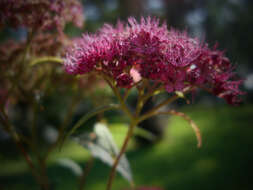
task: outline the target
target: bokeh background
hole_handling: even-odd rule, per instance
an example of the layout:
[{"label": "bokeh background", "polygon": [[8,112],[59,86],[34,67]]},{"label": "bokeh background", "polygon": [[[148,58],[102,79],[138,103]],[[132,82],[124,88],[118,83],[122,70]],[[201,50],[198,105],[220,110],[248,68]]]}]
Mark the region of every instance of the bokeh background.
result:
[{"label": "bokeh background", "polygon": [[[239,75],[245,80],[241,88],[247,92],[241,105],[236,107],[229,106],[223,101],[203,92],[196,95],[193,104],[187,105],[184,100],[178,102],[173,106],[189,115],[198,125],[202,133],[203,143],[202,149],[197,148],[194,134],[188,124],[180,118],[174,117],[165,117],[153,119],[141,125],[152,131],[158,136],[159,140],[152,142],[139,137],[133,140],[127,154],[136,184],[146,186],[153,186],[160,187],[165,190],[183,190],[187,189],[206,190],[212,189],[249,190],[253,189],[253,104],[253,22],[253,0],[247,0],[119,0],[84,0],[85,25],[81,30],[68,24],[64,31],[71,37],[79,36],[84,32],[94,32],[106,22],[115,24],[118,19],[125,20],[130,16],[138,18],[149,15],[157,17],[166,22],[170,27],[187,31],[192,36],[208,42],[212,46],[218,43],[220,49],[225,49],[227,55],[235,66]],[[38,189],[38,188],[23,159],[18,153],[7,134],[0,130],[0,189],[9,190]],[[83,168],[90,160],[89,152],[73,142],[69,141],[61,151],[57,150],[53,152],[48,161],[48,174],[54,190],[70,190],[78,189],[79,182],[77,178],[78,173],[74,166],[63,164],[58,159],[69,158],[77,162]],[[57,120],[62,119],[58,116],[64,108],[68,95],[60,95],[53,91],[43,102],[49,110],[43,115],[44,120],[40,121],[41,133],[49,139],[54,137],[55,131],[52,126],[57,124]],[[110,168],[99,160],[95,159],[85,186],[86,190],[104,190]],[[117,113],[110,113],[106,118],[112,132],[119,146],[121,145],[126,131],[126,120]],[[86,111],[92,108],[95,103],[89,100],[89,94],[86,99],[82,100],[73,120],[73,124]],[[17,39],[25,35],[25,31],[21,30],[6,29],[0,33],[1,42],[10,37]],[[130,185],[118,174],[114,183],[113,190],[125,190]],[[103,90],[94,90],[99,100],[107,101],[103,96],[111,93]],[[20,116],[15,123],[22,123],[22,112],[26,109],[26,105],[19,105],[22,109],[18,112]],[[134,93],[131,98],[134,105],[135,99]],[[79,91],[84,91],[89,88],[84,87]],[[92,126],[96,119],[88,124]]]}]

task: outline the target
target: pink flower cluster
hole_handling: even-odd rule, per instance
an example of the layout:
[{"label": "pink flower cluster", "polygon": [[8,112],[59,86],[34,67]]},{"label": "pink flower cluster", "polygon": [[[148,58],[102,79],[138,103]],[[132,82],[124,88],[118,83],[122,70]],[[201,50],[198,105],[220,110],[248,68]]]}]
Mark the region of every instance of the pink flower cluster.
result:
[{"label": "pink flower cluster", "polygon": [[243,94],[239,89],[240,80],[234,80],[233,68],[228,60],[221,51],[215,49],[210,49],[207,44],[201,43],[196,39],[189,37],[185,32],[181,32],[174,30],[168,30],[165,22],[161,26],[158,19],[147,17],[149,18],[142,18],[139,24],[134,18],[129,18],[126,24],[120,22],[114,27],[107,24],[95,34],[86,34],[80,39],[75,42],[73,47],[67,52],[64,65],[67,72],[73,74],[83,74],[95,71],[108,76],[114,79],[119,87],[126,88],[132,87],[136,81],[136,73],[138,80],[145,78],[162,84],[169,93],[182,90],[187,87],[203,87],[218,96],[225,99],[228,103],[235,104],[239,102],[238,95]]},{"label": "pink flower cluster", "polygon": [[28,28],[37,29],[56,29],[60,31],[62,30],[67,22],[72,22],[78,27],[82,27],[83,23],[83,10],[81,4],[78,0],[17,0],[1,0],[0,5],[0,25],[6,24],[14,27],[18,27],[23,26]]}]

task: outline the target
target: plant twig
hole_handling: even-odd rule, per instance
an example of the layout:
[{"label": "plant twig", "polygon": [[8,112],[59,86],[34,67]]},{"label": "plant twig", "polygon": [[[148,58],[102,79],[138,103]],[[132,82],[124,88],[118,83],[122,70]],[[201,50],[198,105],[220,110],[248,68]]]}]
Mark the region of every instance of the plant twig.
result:
[{"label": "plant twig", "polygon": [[168,110],[170,111],[163,112],[159,112],[156,114],[160,114],[164,115],[168,114],[182,117],[184,119],[188,122],[189,122],[189,123],[194,131],[198,142],[197,146],[199,147],[197,148],[200,148],[202,144],[202,139],[200,131],[197,125],[190,117],[185,114],[181,112],[178,112],[174,110]]},{"label": "plant twig", "polygon": [[59,129],[59,134],[57,138],[56,142],[53,143],[48,149],[45,156],[44,156],[46,161],[49,155],[57,146],[62,141],[64,137],[64,132],[67,127],[68,124],[70,123],[72,115],[73,115],[75,107],[76,107],[79,102],[80,99],[78,95],[75,95],[72,99],[70,106],[69,105],[68,110],[61,125]]},{"label": "plant twig", "polygon": [[63,137],[60,141],[61,141],[61,145],[63,144],[64,140],[68,138],[71,135],[80,127],[88,120],[92,117],[98,114],[99,113],[114,109],[118,109],[118,105],[112,104],[108,105],[110,106],[104,106],[99,109],[96,110],[87,114],[86,114],[82,117],[80,119],[66,135],[64,136]]},{"label": "plant twig", "polygon": [[121,158],[125,152],[130,139],[131,139],[131,138],[133,134],[135,126],[136,128],[137,123],[136,121],[132,121],[132,122],[129,127],[128,131],[123,144],[119,154],[118,155],[115,160],[110,173],[109,178],[107,185],[106,190],[111,190],[113,180],[114,180],[115,175],[117,166]]},{"label": "plant twig", "polygon": [[63,61],[64,60],[58,57],[50,56],[46,56],[44,57],[36,58],[36,59],[30,62],[30,66],[33,66],[44,63],[60,63],[60,65]]},{"label": "plant twig", "polygon": [[128,108],[124,100],[121,96],[119,91],[115,84],[112,82],[108,76],[104,75],[103,77],[108,84],[111,88],[113,91],[115,95],[118,99],[119,100],[122,111],[128,116],[131,120],[134,119],[134,118],[131,112]]},{"label": "plant twig", "polygon": [[94,159],[92,156],[88,161],[83,172],[82,176],[80,178],[80,188],[78,189],[83,190],[84,188],[86,183],[86,179],[93,165]]},{"label": "plant twig", "polygon": [[138,118],[138,122],[140,122],[146,120],[146,119],[155,115],[156,115],[158,110],[162,107],[174,101],[179,98],[178,95],[175,95],[166,100],[162,102],[156,106],[146,113],[140,117]]},{"label": "plant twig", "polygon": [[[165,100],[147,112],[142,115],[142,116],[138,118],[138,122],[140,122],[147,119],[148,118],[157,114],[157,111],[164,106],[173,102],[179,98],[181,97],[177,94],[174,95],[166,100]],[[194,89],[191,88],[187,88],[181,93],[185,94],[189,93],[189,92]]]},{"label": "plant twig", "polygon": [[25,160],[31,171],[34,177],[44,190],[48,190],[48,189],[45,185],[41,180],[40,176],[39,176],[35,167],[29,155],[25,150],[22,144],[18,135],[15,131],[15,130],[11,124],[10,124],[8,120],[8,116],[5,114],[4,110],[0,107],[1,114],[0,119],[1,123],[5,126],[12,138],[18,149],[21,153],[25,159]]},{"label": "plant twig", "polygon": [[127,88],[124,94],[123,99],[124,103],[126,101],[131,91],[131,88]]}]

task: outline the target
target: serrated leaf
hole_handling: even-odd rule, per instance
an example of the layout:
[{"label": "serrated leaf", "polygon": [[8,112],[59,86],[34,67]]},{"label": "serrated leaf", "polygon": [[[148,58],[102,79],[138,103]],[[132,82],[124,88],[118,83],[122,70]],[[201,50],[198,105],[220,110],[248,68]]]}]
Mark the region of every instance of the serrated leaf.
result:
[{"label": "serrated leaf", "polygon": [[[110,166],[112,166],[114,162],[115,159],[119,153],[119,151],[115,143],[111,134],[106,125],[101,123],[97,123],[94,128],[94,133],[88,134],[84,134],[78,137],[76,137],[73,139],[89,150],[93,156],[99,159]],[[132,174],[130,166],[128,161],[125,155],[123,155],[120,160],[118,165],[116,169],[123,177],[131,183],[132,181]]]}]

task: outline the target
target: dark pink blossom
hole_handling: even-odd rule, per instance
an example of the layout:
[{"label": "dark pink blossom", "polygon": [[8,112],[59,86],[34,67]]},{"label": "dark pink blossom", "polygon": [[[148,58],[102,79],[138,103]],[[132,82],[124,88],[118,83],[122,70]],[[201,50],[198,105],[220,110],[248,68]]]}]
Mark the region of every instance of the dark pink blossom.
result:
[{"label": "dark pink blossom", "polygon": [[121,73],[123,74],[118,75],[116,79],[117,83],[118,86],[124,88],[130,88],[132,86],[133,82],[133,78],[129,75],[125,73]]},{"label": "dark pink blossom", "polygon": [[166,49],[166,59],[173,65],[177,67],[184,67],[191,64],[192,63],[198,58],[201,52],[202,47],[198,40],[188,37],[186,32],[181,33],[175,30],[171,30],[169,34],[168,45]]},{"label": "dark pink blossom", "polygon": [[173,29],[169,31],[165,23],[160,25],[158,19],[148,17],[147,19],[142,18],[139,24],[134,18],[128,19],[128,23],[124,24],[120,22],[114,27],[107,24],[94,35],[86,34],[74,44],[76,44],[67,52],[65,60],[65,68],[68,73],[75,74],[82,74],[89,73],[94,71],[101,74],[106,75],[115,80],[118,86],[124,88],[131,88],[137,80],[132,77],[131,70],[138,74],[138,81],[144,78],[160,83],[170,93],[177,91],[183,91],[186,87],[190,87],[194,88],[198,87],[206,89],[219,97],[224,98],[228,103],[235,104],[239,102],[238,95],[243,94],[239,89],[241,81],[235,79],[229,59],[225,57],[223,52],[217,50],[216,48],[210,49],[207,44],[201,43],[196,39],[189,37],[186,32],[180,32]]}]

